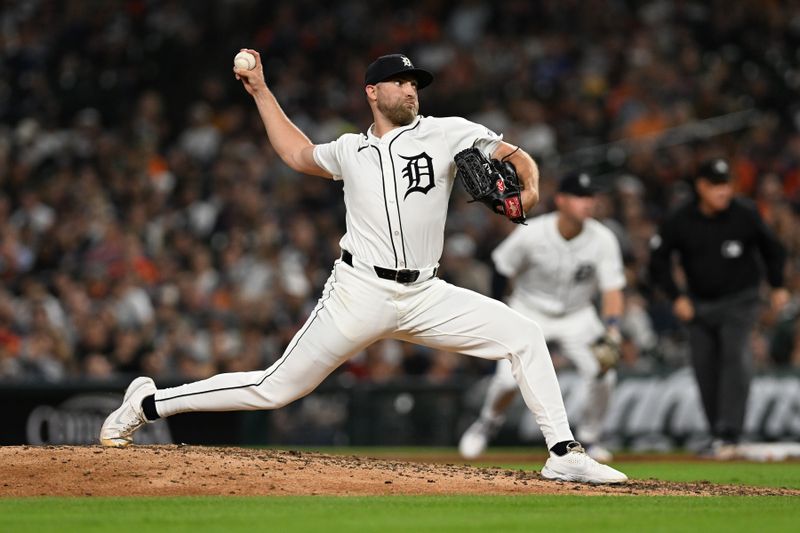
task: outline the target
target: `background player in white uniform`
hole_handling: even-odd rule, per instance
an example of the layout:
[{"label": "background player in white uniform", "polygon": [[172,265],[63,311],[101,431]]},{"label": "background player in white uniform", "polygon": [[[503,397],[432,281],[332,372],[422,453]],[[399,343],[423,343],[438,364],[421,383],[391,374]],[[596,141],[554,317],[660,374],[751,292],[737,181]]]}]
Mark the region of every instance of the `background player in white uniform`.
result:
[{"label": "background player in white uniform", "polygon": [[392,338],[489,359],[508,359],[525,401],[534,414],[552,452],[541,473],[547,478],[589,482],[622,482],[625,475],[588,457],[573,439],[555,373],[543,336],[535,324],[497,300],[451,285],[435,276],[442,251],[447,204],[454,181],[454,154],[473,145],[497,158],[507,157],[515,165],[525,188],[521,196],[526,210],[538,201],[538,170],[529,155],[502,141],[501,137],[479,125],[460,118],[435,118],[418,116],[418,90],[432,82],[432,74],[414,67],[407,57],[397,54],[380,57],[367,68],[364,91],[375,121],[365,134],[346,134],[331,143],[315,145],[287,118],[264,81],[260,55],[252,50],[258,61],[254,70],[233,69],[256,102],[270,142],[283,161],[296,171],[343,181],[347,231],[341,240],[342,258],[336,261],[315,309],[276,362],[264,371],[229,373],[173,388],[157,390],[151,378],[139,377],[128,386],[122,406],[108,416],[101,429],[100,442],[110,447],[131,444],[134,431],[148,421],[183,412],[276,409],[309,393],[337,367],[376,340]]},{"label": "background player in white uniform", "polygon": [[[565,355],[575,366],[581,378],[585,400],[578,423],[578,436],[590,455],[601,461],[612,460],[610,452],[598,444],[602,435],[602,427],[616,377],[614,369],[603,371],[590,346],[605,333],[619,341],[618,321],[623,310],[624,271],[619,244],[611,230],[592,218],[595,189],[587,173],[570,173],[562,179],[555,199],[557,211],[541,216],[518,228],[494,250],[492,257],[497,275],[513,279],[514,289],[509,300],[509,306],[537,322],[548,342],[557,342]],[[517,388],[511,370],[506,361],[500,360],[490,383],[480,416],[465,432],[459,444],[461,456],[471,459],[479,456],[505,420],[505,412],[515,396]],[[602,296],[602,313],[605,323],[600,320],[593,304],[593,299],[599,291]],[[501,297],[504,283],[496,284],[495,297]]]}]

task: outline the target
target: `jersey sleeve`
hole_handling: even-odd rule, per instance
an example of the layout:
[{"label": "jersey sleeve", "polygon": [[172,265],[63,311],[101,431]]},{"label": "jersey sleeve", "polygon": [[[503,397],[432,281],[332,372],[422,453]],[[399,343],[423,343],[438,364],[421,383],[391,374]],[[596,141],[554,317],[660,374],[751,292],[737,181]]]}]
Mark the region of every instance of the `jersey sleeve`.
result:
[{"label": "jersey sleeve", "polygon": [[484,126],[460,117],[448,117],[440,119],[444,122],[444,129],[451,153],[455,154],[467,148],[475,147],[482,151],[486,155],[491,156],[497,148],[503,139],[503,136],[492,131]]},{"label": "jersey sleeve", "polygon": [[335,180],[342,180],[341,152],[342,153],[343,136],[338,139],[327,143],[315,145],[313,155],[315,162],[324,170],[331,174]]},{"label": "jersey sleeve", "polygon": [[604,226],[600,225],[602,237],[601,255],[598,266],[598,285],[600,290],[604,292],[614,290],[619,290],[625,287],[626,281],[620,244],[613,232]]},{"label": "jersey sleeve", "polygon": [[516,229],[503,241],[496,247],[491,256],[497,272],[509,278],[515,277],[523,268],[526,263],[527,251],[530,247],[526,245],[526,234],[525,230],[526,226],[521,226]]}]

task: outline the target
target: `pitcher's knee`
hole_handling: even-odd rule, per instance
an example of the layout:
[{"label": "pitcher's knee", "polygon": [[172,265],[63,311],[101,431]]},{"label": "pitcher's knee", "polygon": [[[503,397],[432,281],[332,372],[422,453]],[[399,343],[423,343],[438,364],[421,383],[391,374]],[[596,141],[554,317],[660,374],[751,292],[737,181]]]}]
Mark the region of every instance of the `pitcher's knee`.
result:
[{"label": "pitcher's knee", "polygon": [[537,323],[531,320],[526,320],[520,324],[523,329],[518,330],[518,336],[511,350],[518,354],[523,358],[539,356],[545,356],[549,357],[549,352],[547,348],[545,339],[541,329]]},{"label": "pitcher's knee", "polygon": [[294,388],[284,389],[277,388],[267,381],[258,387],[258,394],[261,400],[264,409],[270,410],[281,408],[308,394],[311,391],[299,390]]},{"label": "pitcher's knee", "polygon": [[546,361],[551,364],[550,354],[545,341],[544,336],[538,324],[530,320],[526,320],[521,324],[524,329],[520,329],[519,333],[513,341],[509,344],[510,352],[507,357],[513,364],[515,359],[519,359],[519,364],[526,366],[533,361]]},{"label": "pitcher's knee", "polygon": [[493,387],[500,391],[516,390],[518,386],[513,374],[509,364],[509,369],[507,373],[498,374],[493,377],[490,387]]}]

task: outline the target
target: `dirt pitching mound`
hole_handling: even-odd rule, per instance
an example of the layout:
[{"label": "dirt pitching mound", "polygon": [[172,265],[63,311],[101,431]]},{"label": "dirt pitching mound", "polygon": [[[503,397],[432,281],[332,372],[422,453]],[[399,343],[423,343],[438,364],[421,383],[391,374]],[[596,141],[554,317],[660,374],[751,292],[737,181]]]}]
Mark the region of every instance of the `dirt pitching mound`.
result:
[{"label": "dirt pitching mound", "polygon": [[299,495],[485,494],[583,494],[688,495],[800,495],[798,490],[719,485],[706,482],[675,483],[652,480],[633,480],[623,485],[593,486],[544,480],[538,472],[476,467],[465,465],[410,462],[305,452],[186,446],[134,446],[123,449],[112,449],[95,446],[0,447],[0,497],[59,496]]}]

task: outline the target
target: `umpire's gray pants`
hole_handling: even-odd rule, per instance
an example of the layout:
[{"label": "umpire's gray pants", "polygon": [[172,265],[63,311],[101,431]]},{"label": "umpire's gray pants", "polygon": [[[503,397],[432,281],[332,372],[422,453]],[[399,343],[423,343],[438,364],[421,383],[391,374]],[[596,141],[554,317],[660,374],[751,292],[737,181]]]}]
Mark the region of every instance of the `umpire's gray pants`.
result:
[{"label": "umpire's gray pants", "polygon": [[694,301],[695,315],[689,326],[691,358],[712,437],[736,442],[742,433],[746,405],[752,373],[752,365],[750,347],[750,337],[756,318],[759,305],[758,291],[753,289],[711,301]]}]

